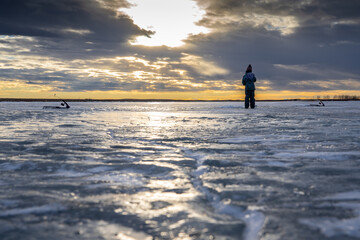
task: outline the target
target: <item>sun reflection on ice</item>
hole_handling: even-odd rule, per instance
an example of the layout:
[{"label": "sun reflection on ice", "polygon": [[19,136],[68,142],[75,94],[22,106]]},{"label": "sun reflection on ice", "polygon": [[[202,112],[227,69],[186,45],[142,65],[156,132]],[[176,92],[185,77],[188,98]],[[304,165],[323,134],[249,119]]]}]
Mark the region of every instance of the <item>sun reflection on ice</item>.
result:
[{"label": "sun reflection on ice", "polygon": [[157,127],[168,127],[172,125],[170,121],[167,121],[167,114],[163,112],[147,112],[148,120],[149,120],[147,123],[148,126]]}]

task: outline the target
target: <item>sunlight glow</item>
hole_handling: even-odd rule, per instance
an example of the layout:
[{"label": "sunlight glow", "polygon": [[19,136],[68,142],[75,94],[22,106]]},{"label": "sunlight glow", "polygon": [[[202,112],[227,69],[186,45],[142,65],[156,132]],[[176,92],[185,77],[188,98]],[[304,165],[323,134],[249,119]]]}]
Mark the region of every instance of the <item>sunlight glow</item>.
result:
[{"label": "sunlight glow", "polygon": [[165,45],[171,47],[178,47],[185,43],[181,40],[185,40],[188,36],[208,32],[206,28],[196,25],[196,22],[202,19],[202,18],[206,11],[201,10],[194,1],[190,0],[132,0],[128,1],[133,5],[131,8],[124,9],[122,8],[118,10],[130,16],[137,25],[142,28],[154,32],[154,34],[150,36],[150,38],[143,36],[138,37],[132,44],[134,45],[157,46]]},{"label": "sunlight glow", "polygon": [[222,75],[228,74],[230,71],[226,69],[219,66],[214,62],[209,61],[205,60],[200,56],[193,55],[187,54],[183,54],[183,57],[181,58],[181,62],[186,64],[190,66],[197,72],[200,74],[207,76],[211,76]]},{"label": "sunlight glow", "polygon": [[86,35],[92,33],[90,30],[85,29],[81,29],[65,28],[67,29],[63,29],[62,32],[67,33],[82,35]]}]

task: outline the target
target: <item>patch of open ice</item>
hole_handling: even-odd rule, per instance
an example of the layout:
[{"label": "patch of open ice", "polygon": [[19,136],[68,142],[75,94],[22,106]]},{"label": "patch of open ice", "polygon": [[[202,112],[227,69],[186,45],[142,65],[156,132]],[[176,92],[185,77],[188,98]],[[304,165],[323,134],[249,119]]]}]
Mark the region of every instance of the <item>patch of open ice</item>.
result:
[{"label": "patch of open ice", "polygon": [[237,108],[235,109],[240,108],[244,108],[242,106],[238,105],[226,105],[218,107],[220,109],[232,109]]},{"label": "patch of open ice", "polygon": [[106,166],[98,166],[100,167],[95,167],[87,170],[88,172],[95,173],[105,172],[113,169],[113,168]]},{"label": "patch of open ice", "polygon": [[[360,191],[354,191],[344,192],[335,194],[327,197],[321,198],[321,200],[337,201],[337,203],[331,203],[331,206],[341,207],[342,208],[353,209],[357,216],[352,218],[344,219],[340,219],[331,217],[327,218],[310,218],[300,219],[299,222],[311,228],[320,230],[323,235],[330,237],[345,235],[358,238],[360,237],[360,204],[352,201],[360,201]],[[328,206],[327,204],[323,204],[324,206]]]},{"label": "patch of open ice", "polygon": [[23,208],[18,208],[9,210],[5,210],[1,212],[0,211],[0,216],[4,217],[8,216],[12,216],[28,214],[42,214],[46,213],[57,212],[62,211],[66,209],[65,207],[59,204],[50,204],[46,205],[33,207]]},{"label": "patch of open ice", "polygon": [[129,173],[125,173],[111,172],[109,173],[104,174],[100,175],[97,175],[87,178],[88,180],[106,182],[114,184],[119,185],[130,187],[135,187],[144,185],[144,182],[141,176],[139,176]]},{"label": "patch of open ice", "polygon": [[21,201],[16,200],[2,199],[0,199],[0,206],[3,207],[13,207],[17,206],[17,204]]},{"label": "patch of open ice", "polygon": [[262,166],[277,167],[282,167],[284,168],[289,167],[293,165],[294,164],[289,162],[289,163],[282,161],[273,161],[266,159],[256,159],[262,161],[254,161],[244,162],[243,164],[246,166]]},{"label": "patch of open ice", "polygon": [[18,163],[13,163],[8,162],[0,164],[0,171],[13,171],[18,169],[21,168],[22,164]]},{"label": "patch of open ice", "polygon": [[207,156],[206,154],[196,153],[192,151],[191,150],[184,147],[179,148],[184,152],[184,155],[197,161],[198,166],[199,165],[204,164],[202,163],[206,160]]},{"label": "patch of open ice", "polygon": [[265,221],[265,217],[262,212],[251,210],[246,210],[246,211],[242,208],[223,201],[219,196],[213,193],[203,186],[201,176],[206,173],[208,168],[203,165],[204,161],[205,161],[207,156],[203,154],[195,153],[188,149],[182,149],[186,156],[195,159],[197,163],[197,167],[193,174],[195,178],[193,180],[194,187],[205,195],[210,202],[216,212],[223,214],[228,215],[245,222],[246,226],[244,234],[244,240],[255,240],[260,238],[260,232],[263,227]]},{"label": "patch of open ice", "polygon": [[207,171],[208,167],[204,166],[202,166],[198,167],[194,172],[194,175],[197,177],[199,177],[205,173]]},{"label": "patch of open ice", "polygon": [[306,158],[318,159],[334,161],[345,160],[347,160],[354,156],[359,156],[360,152],[356,151],[351,151],[353,152],[348,151],[350,152],[287,152],[277,153],[273,155],[280,158],[287,158],[292,159],[297,157]]},{"label": "patch of open ice", "polygon": [[61,169],[56,172],[56,173],[50,175],[53,176],[60,176],[64,177],[73,178],[87,176],[89,175],[89,173],[83,172],[79,172],[71,170],[65,170]]},{"label": "patch of open ice", "polygon": [[214,208],[217,209],[218,212],[232,216],[245,222],[246,226],[244,234],[244,239],[247,240],[255,240],[260,238],[260,232],[263,227],[265,221],[265,217],[264,214],[259,211],[251,210],[249,210],[243,211],[243,209],[237,206],[231,205],[232,204],[227,204],[222,201],[215,200],[213,204]]},{"label": "patch of open ice", "polygon": [[239,137],[229,138],[219,140],[220,143],[234,144],[245,143],[257,141],[264,141],[266,138],[266,136],[262,136],[256,135],[258,136],[250,136],[242,137],[244,136]]},{"label": "patch of open ice", "polygon": [[349,191],[351,192],[346,192],[340,193],[330,196],[321,199],[328,200],[360,200],[360,191]]},{"label": "patch of open ice", "polygon": [[288,167],[292,165],[291,163],[287,163],[278,161],[267,161],[267,165],[269,166],[278,167]]},{"label": "patch of open ice", "polygon": [[245,216],[244,214],[243,220],[244,220],[246,224],[245,234],[245,240],[250,240],[259,239],[260,235],[260,232],[263,227],[265,221],[265,217],[264,214],[258,211],[251,211],[249,210],[244,212]]},{"label": "patch of open ice", "polygon": [[360,237],[360,227],[359,223],[360,221],[360,217],[356,217],[356,218],[345,219],[329,218],[320,218],[304,219],[300,219],[299,222],[315,230],[320,230],[322,234],[328,237],[332,237],[336,236],[345,235],[352,237],[356,237],[356,238]]},{"label": "patch of open ice", "polygon": [[243,143],[256,142],[261,142],[265,144],[269,143],[286,142],[292,141],[296,141],[298,140],[298,136],[286,135],[283,134],[278,136],[268,135],[262,135],[246,136],[242,136],[230,138],[223,139],[219,140],[220,143],[235,144]]},{"label": "patch of open ice", "polygon": [[153,239],[153,237],[143,232],[138,231],[124,226],[107,222],[100,220],[102,221],[92,221],[85,224],[82,224],[81,227],[82,228],[81,232],[84,232],[83,236],[89,239],[93,239],[94,234],[95,235],[100,235],[99,238],[104,239],[130,240],[149,240]]}]

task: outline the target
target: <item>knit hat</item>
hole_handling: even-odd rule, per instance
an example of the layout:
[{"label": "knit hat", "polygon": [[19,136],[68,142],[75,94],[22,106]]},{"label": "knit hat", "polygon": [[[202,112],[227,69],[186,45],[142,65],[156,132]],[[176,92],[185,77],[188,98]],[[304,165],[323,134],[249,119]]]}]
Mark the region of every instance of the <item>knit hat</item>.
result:
[{"label": "knit hat", "polygon": [[246,73],[251,72],[252,72],[252,67],[250,63],[246,70]]}]

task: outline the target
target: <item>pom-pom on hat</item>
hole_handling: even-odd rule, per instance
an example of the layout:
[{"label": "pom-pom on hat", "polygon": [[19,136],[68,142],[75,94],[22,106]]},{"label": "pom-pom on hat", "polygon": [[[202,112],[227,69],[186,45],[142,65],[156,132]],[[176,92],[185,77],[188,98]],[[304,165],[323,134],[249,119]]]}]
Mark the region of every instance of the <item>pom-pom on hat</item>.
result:
[{"label": "pom-pom on hat", "polygon": [[251,72],[252,72],[252,68],[251,64],[249,64],[246,70],[246,73]]}]

